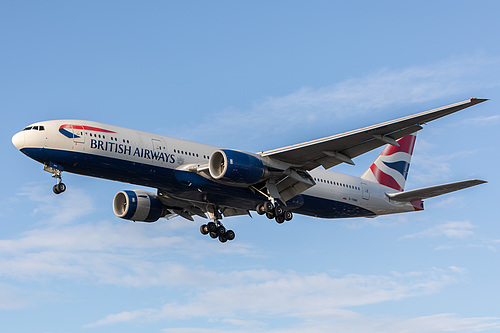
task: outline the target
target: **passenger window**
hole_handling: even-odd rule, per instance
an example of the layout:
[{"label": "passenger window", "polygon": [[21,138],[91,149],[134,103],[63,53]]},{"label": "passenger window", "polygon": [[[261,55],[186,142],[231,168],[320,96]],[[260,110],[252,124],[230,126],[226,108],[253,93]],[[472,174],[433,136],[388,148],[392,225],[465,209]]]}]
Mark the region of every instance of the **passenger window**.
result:
[{"label": "passenger window", "polygon": [[33,126],[32,130],[38,130],[38,126]]},{"label": "passenger window", "polygon": [[39,126],[39,131],[44,131],[44,129],[45,131],[44,126]]}]

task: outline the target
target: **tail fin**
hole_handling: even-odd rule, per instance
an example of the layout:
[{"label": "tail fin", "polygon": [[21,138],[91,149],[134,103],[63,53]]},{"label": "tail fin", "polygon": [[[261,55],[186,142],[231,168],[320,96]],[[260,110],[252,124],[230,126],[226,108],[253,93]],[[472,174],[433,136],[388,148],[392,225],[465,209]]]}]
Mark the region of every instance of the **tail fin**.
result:
[{"label": "tail fin", "polygon": [[404,190],[413,150],[416,139],[416,133],[413,133],[398,140],[399,147],[392,145],[388,145],[368,169],[364,173],[361,178],[368,181],[375,182],[394,189],[400,191]]}]

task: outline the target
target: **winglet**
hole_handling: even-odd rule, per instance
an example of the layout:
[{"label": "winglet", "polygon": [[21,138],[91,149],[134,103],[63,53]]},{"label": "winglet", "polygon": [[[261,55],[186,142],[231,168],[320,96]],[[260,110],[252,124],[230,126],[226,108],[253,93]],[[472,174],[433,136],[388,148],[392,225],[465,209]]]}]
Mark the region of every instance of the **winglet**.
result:
[{"label": "winglet", "polygon": [[490,99],[476,98],[471,98],[470,100],[471,102],[475,102],[475,104],[481,103],[489,100]]}]

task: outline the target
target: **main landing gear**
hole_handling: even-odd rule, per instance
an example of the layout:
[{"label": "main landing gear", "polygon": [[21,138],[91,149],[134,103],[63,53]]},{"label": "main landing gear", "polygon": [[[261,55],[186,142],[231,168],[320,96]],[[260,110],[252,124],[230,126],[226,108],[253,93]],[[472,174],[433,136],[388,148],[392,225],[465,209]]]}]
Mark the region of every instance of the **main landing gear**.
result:
[{"label": "main landing gear", "polygon": [[235,234],[233,230],[226,230],[226,228],[217,220],[214,221],[200,226],[200,232],[204,235],[205,235],[209,234],[211,238],[215,239],[218,238],[221,243],[225,243],[226,241],[230,241],[234,239],[235,238]]},{"label": "main landing gear", "polygon": [[283,222],[292,220],[293,216],[292,212],[287,210],[277,202],[274,205],[272,201],[267,201],[263,204],[257,205],[256,210],[259,215],[263,215],[265,214],[268,219],[275,219],[277,223],[281,224]]},{"label": "main landing gear", "polygon": [[200,225],[200,232],[204,235],[209,234],[211,238],[216,239],[217,237],[222,244],[228,241],[232,241],[235,237],[235,234],[233,230],[227,230],[219,220],[222,219],[222,215],[217,207],[211,205],[208,210],[209,216],[213,221],[206,224]]},{"label": "main landing gear", "polygon": [[53,186],[53,191],[55,194],[59,194],[63,193],[66,189],[66,185],[62,182],[62,172],[63,168],[59,165],[54,163],[50,163],[50,165],[48,165],[44,164],[43,169],[45,171],[52,173],[52,177],[56,179],[57,183]]}]

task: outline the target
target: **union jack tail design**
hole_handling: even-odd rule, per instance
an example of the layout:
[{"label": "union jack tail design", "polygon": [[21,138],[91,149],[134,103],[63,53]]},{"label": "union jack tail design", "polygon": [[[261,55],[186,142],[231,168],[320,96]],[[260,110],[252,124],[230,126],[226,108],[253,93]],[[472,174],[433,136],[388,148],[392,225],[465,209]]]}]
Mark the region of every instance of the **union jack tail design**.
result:
[{"label": "union jack tail design", "polygon": [[370,181],[375,182],[399,191],[403,191],[405,186],[406,181],[412,155],[416,138],[416,133],[413,133],[398,140],[399,147],[391,145],[387,146],[373,163],[360,178]]}]

